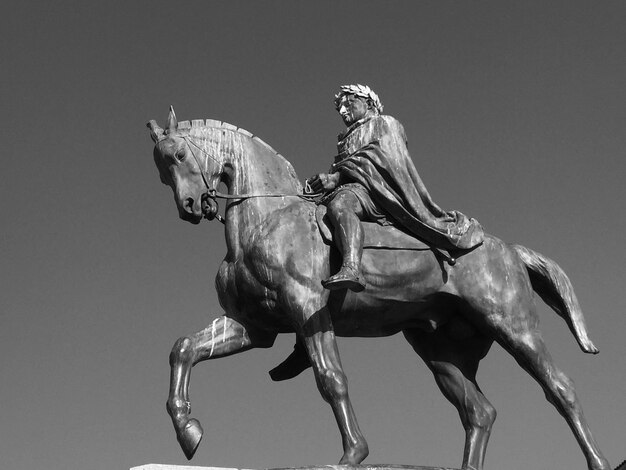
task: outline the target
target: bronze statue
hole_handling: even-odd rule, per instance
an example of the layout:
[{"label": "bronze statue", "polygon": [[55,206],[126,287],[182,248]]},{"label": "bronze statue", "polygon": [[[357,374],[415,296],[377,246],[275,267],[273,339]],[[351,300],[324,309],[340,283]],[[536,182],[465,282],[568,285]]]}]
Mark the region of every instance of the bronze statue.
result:
[{"label": "bronze statue", "polygon": [[[162,182],[172,188],[180,218],[195,224],[218,216],[216,198],[227,199],[224,217],[227,253],[217,273],[216,288],[225,314],[214,319],[207,328],[177,340],[170,355],[171,377],[167,408],[186,458],[192,458],[203,434],[200,423],[190,415],[189,384],[192,367],[199,362],[258,348],[271,347],[278,333],[295,332],[312,369],[321,395],[331,406],[342,436],[343,454],[339,463],[357,465],[368,456],[368,446],[357,424],[334,335],[370,337],[402,333],[431,370],[443,394],[457,408],[466,433],[462,469],[482,470],[487,442],[497,413],[476,384],[477,367],[495,340],[541,385],[548,399],[568,423],[586,459],[589,470],[610,470],[609,464],[595,442],[576,397],[572,382],[553,362],[540,335],[533,297],[533,290],[565,320],[584,353],[599,352],[589,338],[582,313],[569,279],[555,262],[529,248],[507,244],[486,233],[479,245],[453,253],[425,243],[405,233],[407,224],[400,228],[362,220],[364,247],[358,276],[367,287],[358,294],[349,289],[326,290],[320,283],[343,265],[343,257],[329,244],[323,217],[324,205],[317,205],[306,196],[290,163],[257,137],[232,125],[212,120],[178,121],[171,108],[165,130],[152,121],[148,123],[155,146],[154,157]],[[226,195],[216,191],[220,181],[229,189]],[[436,215],[445,219],[448,215],[435,211]],[[421,238],[432,243],[420,230]]]}]

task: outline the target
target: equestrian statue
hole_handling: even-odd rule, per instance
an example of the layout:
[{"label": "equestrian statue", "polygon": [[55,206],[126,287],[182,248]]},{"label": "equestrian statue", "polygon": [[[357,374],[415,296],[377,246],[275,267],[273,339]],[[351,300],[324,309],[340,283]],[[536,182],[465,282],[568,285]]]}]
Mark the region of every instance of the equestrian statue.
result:
[{"label": "equestrian statue", "polygon": [[[278,333],[296,333],[294,352],[269,374],[275,380],[290,379],[311,366],[320,394],[331,407],[341,434],[343,451],[339,464],[358,465],[368,456],[368,445],[359,427],[349,396],[346,377],[341,365],[336,337],[381,337],[402,333],[431,371],[443,394],[457,409],[466,434],[462,470],[481,470],[496,411],[477,385],[476,374],[480,360],[484,358],[495,340],[540,384],[546,396],[569,425],[587,461],[587,470],[611,470],[585,419],[571,380],[555,365],[540,334],[534,302],[534,292],[564,320],[584,353],[599,353],[589,337],[582,312],[568,277],[554,261],[528,248],[508,244],[484,232],[479,222],[456,211],[445,211],[433,202],[409,155],[403,126],[391,116],[383,115],[380,99],[368,86],[346,84],[335,97],[335,106],[348,129],[339,136],[338,153],[329,171],[309,178],[303,187],[290,163],[258,137],[233,125],[211,119],[178,122],[172,107],[164,130],[152,119],[148,124],[155,145],[153,155],[162,182],[172,188],[180,219],[193,223],[217,218],[224,223],[227,252],[216,276],[216,288],[224,314],[214,319],[205,329],[177,340],[170,355],[171,378],[167,408],[185,456],[191,460],[204,433],[198,420],[190,416],[189,385],[192,367],[201,361],[272,346]],[[224,217],[220,215],[217,200],[225,199]],[[226,193],[219,192],[220,183],[228,189]]]}]

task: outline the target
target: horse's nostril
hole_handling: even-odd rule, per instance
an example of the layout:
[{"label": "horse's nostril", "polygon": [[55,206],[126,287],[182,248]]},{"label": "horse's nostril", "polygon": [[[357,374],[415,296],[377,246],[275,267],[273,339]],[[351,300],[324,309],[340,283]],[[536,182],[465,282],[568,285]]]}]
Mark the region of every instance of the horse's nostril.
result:
[{"label": "horse's nostril", "polygon": [[194,200],[193,198],[187,198],[186,197],[184,206],[187,210],[191,211],[193,210]]}]

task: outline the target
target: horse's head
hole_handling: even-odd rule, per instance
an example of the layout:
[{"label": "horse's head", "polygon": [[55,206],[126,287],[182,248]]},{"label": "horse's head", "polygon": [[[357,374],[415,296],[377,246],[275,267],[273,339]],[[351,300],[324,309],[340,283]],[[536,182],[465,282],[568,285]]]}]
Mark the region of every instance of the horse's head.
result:
[{"label": "horse's head", "polygon": [[151,132],[151,137],[155,144],[153,154],[155,163],[158,169],[162,183],[171,187],[173,191],[180,218],[191,223],[198,224],[204,215],[210,216],[210,212],[217,208],[206,204],[207,198],[203,198],[209,189],[209,183],[215,188],[219,175],[219,168],[214,172],[209,171],[209,168],[202,168],[200,161],[194,152],[195,149],[190,146],[189,141],[185,133],[178,130],[178,123],[173,109],[171,106],[168,118],[166,130],[160,128],[154,120],[149,121],[147,125]]}]

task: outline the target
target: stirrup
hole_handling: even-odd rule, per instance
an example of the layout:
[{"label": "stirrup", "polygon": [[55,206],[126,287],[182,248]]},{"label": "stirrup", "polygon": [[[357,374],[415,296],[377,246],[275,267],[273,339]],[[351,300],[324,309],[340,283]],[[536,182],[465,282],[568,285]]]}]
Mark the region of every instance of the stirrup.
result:
[{"label": "stirrup", "polygon": [[354,266],[343,264],[339,272],[322,282],[322,286],[327,289],[332,290],[349,289],[355,292],[361,292],[366,288],[366,284],[361,279],[359,269]]}]

